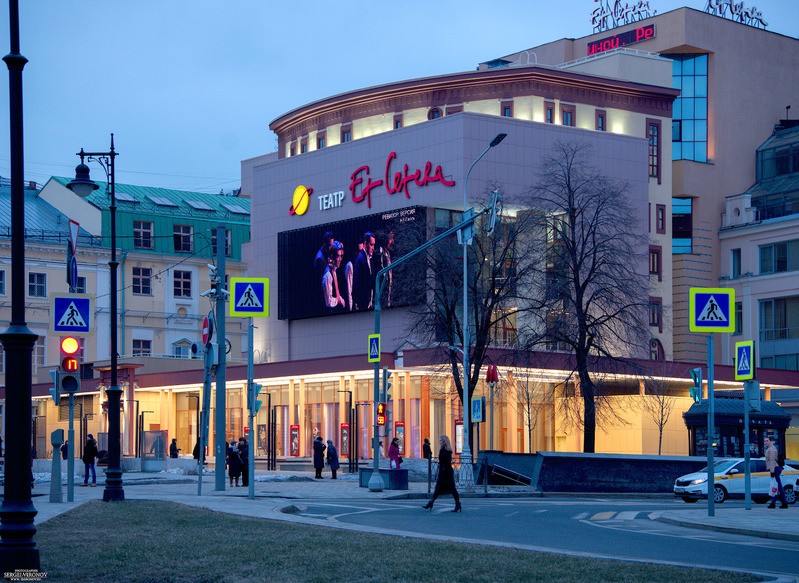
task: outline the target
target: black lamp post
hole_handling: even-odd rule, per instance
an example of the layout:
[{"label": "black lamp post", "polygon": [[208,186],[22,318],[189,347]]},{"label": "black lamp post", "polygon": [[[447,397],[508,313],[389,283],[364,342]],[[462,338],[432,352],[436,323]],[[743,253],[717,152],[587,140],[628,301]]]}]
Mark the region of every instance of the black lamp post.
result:
[{"label": "black lamp post", "polygon": [[6,430],[5,459],[6,467],[3,500],[0,510],[0,574],[11,573],[20,570],[38,570],[40,565],[39,550],[33,537],[35,533],[34,518],[37,513],[32,503],[30,476],[31,450],[32,349],[38,337],[29,330],[25,321],[25,245],[24,241],[25,217],[22,72],[27,60],[20,52],[19,17],[18,0],[9,0],[10,53],[3,58],[9,70],[9,113],[11,172],[11,291],[12,315],[9,328],[0,336],[7,365],[5,394],[6,402]]},{"label": "black lamp post", "polygon": [[110,150],[106,152],[86,152],[82,149],[78,154],[82,162],[77,166],[75,179],[66,186],[80,197],[85,198],[99,187],[90,177],[88,166],[84,164],[84,159],[98,162],[106,173],[109,188],[110,200],[111,257],[109,264],[110,272],[110,330],[111,374],[110,385],[106,390],[108,401],[108,448],[109,460],[106,472],[106,481],[103,497],[103,501],[124,501],[124,493],[122,482],[120,439],[120,414],[121,390],[118,384],[118,364],[117,327],[118,315],[117,300],[118,290],[117,279],[116,230],[115,165],[116,152],[114,146],[114,136],[112,132]]}]

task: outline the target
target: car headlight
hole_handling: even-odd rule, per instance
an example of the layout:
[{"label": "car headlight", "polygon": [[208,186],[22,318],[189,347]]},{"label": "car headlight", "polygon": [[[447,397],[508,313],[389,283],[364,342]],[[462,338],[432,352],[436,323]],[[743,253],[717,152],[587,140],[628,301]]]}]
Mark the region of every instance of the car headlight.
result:
[{"label": "car headlight", "polygon": [[696,479],[690,482],[689,485],[696,485],[704,483],[707,481],[707,478],[698,478],[700,479]]}]

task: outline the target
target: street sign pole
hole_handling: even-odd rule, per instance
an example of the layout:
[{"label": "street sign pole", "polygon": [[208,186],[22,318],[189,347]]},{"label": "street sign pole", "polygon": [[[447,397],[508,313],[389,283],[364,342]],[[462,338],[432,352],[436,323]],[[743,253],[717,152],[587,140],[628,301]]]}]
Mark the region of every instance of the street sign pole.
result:
[{"label": "street sign pole", "polygon": [[715,432],[714,399],[714,334],[711,332],[708,336],[707,344],[708,356],[708,405],[707,468],[708,476],[707,480],[708,502],[708,516],[715,516],[714,497],[715,484],[714,457],[714,450],[715,446],[714,441]]},{"label": "street sign pole", "polygon": [[750,456],[749,425],[750,423],[750,408],[748,396],[746,389],[747,382],[745,380],[744,401],[744,449],[745,471],[745,510],[751,510],[751,479]]}]

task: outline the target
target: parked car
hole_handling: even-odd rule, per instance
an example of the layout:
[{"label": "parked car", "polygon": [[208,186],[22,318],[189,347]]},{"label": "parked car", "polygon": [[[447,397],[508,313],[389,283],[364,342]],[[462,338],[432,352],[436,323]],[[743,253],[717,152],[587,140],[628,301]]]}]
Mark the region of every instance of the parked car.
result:
[{"label": "parked car", "polygon": [[[714,502],[722,503],[728,498],[743,498],[745,494],[745,458],[722,458],[715,461],[714,466],[715,481],[713,492]],[[681,498],[686,502],[692,503],[703,498],[707,498],[707,467],[697,472],[681,476],[675,481],[674,490],[674,495]],[[752,500],[758,503],[766,503],[770,498],[769,492],[771,478],[766,466],[764,459],[750,459],[751,491]],[[796,501],[796,493],[799,488],[799,469],[794,466],[785,464],[781,477],[787,503],[793,505]]]}]

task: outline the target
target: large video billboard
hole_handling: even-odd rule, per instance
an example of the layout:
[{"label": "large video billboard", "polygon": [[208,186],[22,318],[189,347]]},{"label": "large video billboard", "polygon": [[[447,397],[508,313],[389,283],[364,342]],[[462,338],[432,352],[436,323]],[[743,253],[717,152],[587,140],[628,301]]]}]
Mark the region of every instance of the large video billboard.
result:
[{"label": "large video billboard", "polygon": [[[373,310],[375,302],[375,280],[377,273],[395,259],[403,256],[426,240],[426,207],[415,206],[378,214],[278,233],[278,318],[288,320]],[[424,253],[391,271],[384,283],[380,301],[381,309],[417,304],[423,299],[425,264]]]}]

